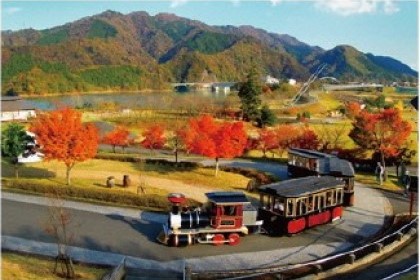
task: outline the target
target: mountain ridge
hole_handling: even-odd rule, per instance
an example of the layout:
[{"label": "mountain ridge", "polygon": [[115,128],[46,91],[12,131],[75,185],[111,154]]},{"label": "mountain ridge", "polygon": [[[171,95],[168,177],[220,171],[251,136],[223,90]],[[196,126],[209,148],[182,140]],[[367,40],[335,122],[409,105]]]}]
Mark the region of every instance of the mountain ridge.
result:
[{"label": "mountain ridge", "polygon": [[[193,20],[168,13],[160,13],[153,16],[144,11],[132,12],[128,14],[108,10],[98,14],[82,18],[62,25],[42,30],[28,29],[16,31],[2,31],[2,67],[5,73],[2,77],[2,92],[11,90],[27,93],[81,91],[109,89],[159,89],[171,82],[191,82],[209,79],[223,81],[242,81],[251,67],[256,67],[260,73],[284,79],[291,78],[305,80],[321,64],[328,64],[324,75],[331,75],[343,81],[364,81],[371,80],[376,82],[416,80],[418,73],[403,63],[393,58],[361,52],[352,46],[340,45],[328,50],[309,45],[288,34],[278,34],[248,25],[236,26],[211,26],[197,20]],[[121,72],[139,77],[108,83],[100,78],[101,74],[108,76],[112,73],[123,79]],[[46,85],[36,79],[46,79]],[[91,76],[94,71],[97,72],[93,81]]]}]

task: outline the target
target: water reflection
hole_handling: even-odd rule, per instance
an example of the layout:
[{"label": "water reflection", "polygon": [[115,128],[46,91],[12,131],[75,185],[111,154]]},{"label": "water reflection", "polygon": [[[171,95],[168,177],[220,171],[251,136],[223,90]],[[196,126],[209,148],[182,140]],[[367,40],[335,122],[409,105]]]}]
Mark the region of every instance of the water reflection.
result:
[{"label": "water reflection", "polygon": [[204,92],[190,92],[186,93],[172,92],[135,93],[94,94],[83,94],[61,96],[41,97],[29,97],[24,99],[27,104],[34,108],[42,110],[53,110],[62,107],[71,107],[75,108],[88,107],[97,108],[107,104],[113,104],[121,108],[138,109],[166,109],[175,108],[181,106],[187,106],[192,103],[217,104],[225,101],[228,95],[202,91]]}]

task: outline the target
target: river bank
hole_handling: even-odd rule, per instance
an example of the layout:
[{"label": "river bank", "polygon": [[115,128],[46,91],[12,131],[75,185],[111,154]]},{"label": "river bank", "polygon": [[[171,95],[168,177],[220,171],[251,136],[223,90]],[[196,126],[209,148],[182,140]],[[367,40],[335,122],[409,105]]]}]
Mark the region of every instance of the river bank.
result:
[{"label": "river bank", "polygon": [[174,93],[175,91],[167,89],[153,90],[155,89],[147,89],[145,90],[111,90],[97,91],[93,91],[77,92],[79,91],[72,92],[58,93],[60,92],[54,93],[30,94],[19,94],[18,96],[22,98],[41,98],[46,97],[44,98],[53,97],[64,97],[68,96],[87,95],[94,95],[99,94],[103,95],[108,94],[112,95],[113,94],[122,94],[120,93],[128,94],[132,94],[163,93]]}]

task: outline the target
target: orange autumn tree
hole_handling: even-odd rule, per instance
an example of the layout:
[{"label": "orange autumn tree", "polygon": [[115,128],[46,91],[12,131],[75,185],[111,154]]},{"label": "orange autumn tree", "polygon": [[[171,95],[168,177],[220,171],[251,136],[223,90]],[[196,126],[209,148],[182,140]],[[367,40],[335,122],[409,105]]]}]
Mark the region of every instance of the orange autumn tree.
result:
[{"label": "orange autumn tree", "polygon": [[160,125],[153,125],[141,134],[144,138],[141,142],[140,144],[145,148],[153,150],[156,149],[160,149],[164,147],[166,140],[164,128]]},{"label": "orange autumn tree", "polygon": [[42,148],[46,160],[56,160],[64,162],[66,166],[66,183],[70,186],[70,172],[77,162],[82,162],[94,157],[97,153],[98,141],[98,135],[97,128],[92,124],[83,124],[81,120],[81,113],[69,108],[66,108],[38,114],[30,126],[30,131],[36,134],[37,140]]},{"label": "orange autumn tree", "polygon": [[346,104],[345,111],[346,109],[346,114],[349,118],[353,120],[354,119],[359,115],[362,110],[361,105],[360,103],[356,102],[348,102],[350,103]]},{"label": "orange autumn tree", "polygon": [[317,135],[313,130],[308,127],[305,126],[301,132],[292,142],[292,147],[306,149],[313,150],[317,150],[320,146],[320,142]]},{"label": "orange autumn tree", "polygon": [[407,121],[403,120],[401,112],[397,109],[390,108],[376,113],[371,113],[364,110],[356,117],[353,123],[353,128],[350,132],[349,136],[356,144],[365,149],[376,151],[380,153],[382,166],[385,167],[385,156],[395,156],[398,152],[398,148],[403,145],[410,135],[412,130],[411,124]]},{"label": "orange autumn tree", "polygon": [[292,147],[293,144],[295,140],[299,137],[302,132],[300,128],[292,125],[286,124],[282,124],[284,125],[279,125],[275,130],[276,134],[276,138],[278,142],[277,146],[280,158],[281,157],[282,157],[285,150]]},{"label": "orange autumn tree", "polygon": [[115,150],[116,146],[118,146],[122,147],[123,151],[124,151],[125,146],[126,147],[132,142],[130,138],[129,139],[130,133],[127,128],[123,127],[124,126],[120,126],[115,128],[103,137],[101,142],[105,144],[112,145],[114,154],[116,152]]},{"label": "orange autumn tree", "polygon": [[263,157],[267,157],[266,156],[267,151],[272,150],[278,147],[278,141],[276,132],[273,130],[265,129],[261,129],[259,132],[258,147],[263,153]]},{"label": "orange autumn tree", "polygon": [[189,121],[189,125],[183,135],[184,139],[183,139],[188,151],[194,153],[206,156],[216,160],[215,176],[217,176],[219,168],[219,158],[234,158],[243,154],[247,144],[247,136],[242,122],[236,122],[232,123],[228,122],[224,123],[216,123],[212,117],[208,115],[205,115],[200,117],[191,119]]}]

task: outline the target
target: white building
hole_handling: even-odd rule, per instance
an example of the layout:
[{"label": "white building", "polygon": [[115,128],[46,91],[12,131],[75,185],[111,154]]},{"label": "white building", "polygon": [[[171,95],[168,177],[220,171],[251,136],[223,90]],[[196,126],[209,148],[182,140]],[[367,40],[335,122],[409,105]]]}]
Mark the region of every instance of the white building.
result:
[{"label": "white building", "polygon": [[270,85],[279,84],[280,82],[279,80],[275,78],[270,76],[271,75],[267,75],[265,81],[266,84]]},{"label": "white building", "polygon": [[1,101],[1,122],[8,121],[26,121],[30,117],[35,117],[35,109],[27,104],[19,97],[14,96],[10,97],[6,96],[2,96]]}]

